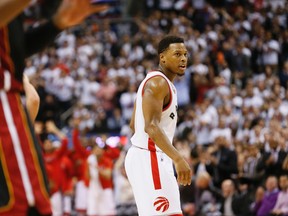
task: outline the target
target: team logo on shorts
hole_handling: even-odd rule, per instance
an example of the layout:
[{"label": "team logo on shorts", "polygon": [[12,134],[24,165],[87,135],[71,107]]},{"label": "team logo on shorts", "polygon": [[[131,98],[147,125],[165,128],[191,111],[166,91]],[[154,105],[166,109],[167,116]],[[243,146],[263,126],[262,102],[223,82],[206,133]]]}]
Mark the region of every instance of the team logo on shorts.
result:
[{"label": "team logo on shorts", "polygon": [[154,202],[154,206],[157,212],[158,211],[164,212],[168,210],[169,206],[169,202],[167,198],[163,197],[157,197]]}]

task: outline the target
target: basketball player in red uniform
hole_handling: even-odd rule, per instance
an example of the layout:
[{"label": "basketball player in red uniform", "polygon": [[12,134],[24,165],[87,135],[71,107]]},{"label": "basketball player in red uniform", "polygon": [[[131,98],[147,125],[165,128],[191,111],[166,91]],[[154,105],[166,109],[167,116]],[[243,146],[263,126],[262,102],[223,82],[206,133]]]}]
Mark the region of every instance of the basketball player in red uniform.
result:
[{"label": "basketball player in red uniform", "polygon": [[26,58],[39,51],[51,42],[61,30],[77,24],[83,21],[88,15],[107,9],[107,6],[91,5],[89,0],[63,0],[56,12],[46,23],[35,28],[24,31],[23,24],[23,17],[20,15],[26,7],[30,4],[31,0],[1,0],[0,3],[0,192],[0,215],[7,216],[46,215],[50,215],[51,211],[49,197],[47,187],[47,181],[45,176],[43,160],[40,147],[35,138],[33,128],[30,122],[30,118],[23,106],[20,99],[20,94],[23,90],[23,86],[22,81]]}]

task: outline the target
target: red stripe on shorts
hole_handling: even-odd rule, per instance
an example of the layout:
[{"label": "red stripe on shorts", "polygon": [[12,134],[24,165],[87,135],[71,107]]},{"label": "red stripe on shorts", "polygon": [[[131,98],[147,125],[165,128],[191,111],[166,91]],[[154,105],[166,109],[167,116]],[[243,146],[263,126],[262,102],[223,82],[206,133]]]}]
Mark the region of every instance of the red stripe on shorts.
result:
[{"label": "red stripe on shorts", "polygon": [[32,144],[32,134],[29,127],[26,114],[24,112],[21,102],[20,97],[18,93],[9,92],[4,94],[7,96],[7,101],[0,101],[0,151],[1,161],[3,164],[3,157],[7,163],[3,165],[6,170],[5,176],[9,182],[8,182],[13,190],[10,196],[14,199],[14,203],[9,206],[9,208],[0,208],[0,216],[15,215],[26,215],[27,209],[29,208],[22,178],[14,146],[12,136],[15,135],[10,132],[8,123],[5,118],[6,112],[3,108],[3,104],[8,106],[9,109],[13,115],[12,120],[16,130],[16,135],[21,139],[20,144],[21,151],[25,157],[23,162],[26,166],[30,182],[32,187],[35,200],[35,206],[41,214],[51,214],[50,202],[48,194],[46,190],[42,172],[39,162],[37,153],[34,144]]},{"label": "red stripe on shorts", "polygon": [[155,190],[158,190],[162,188],[160,179],[160,175],[159,170],[157,156],[156,151],[155,144],[153,140],[149,138],[148,141],[148,148],[150,152],[151,164],[154,187]]}]

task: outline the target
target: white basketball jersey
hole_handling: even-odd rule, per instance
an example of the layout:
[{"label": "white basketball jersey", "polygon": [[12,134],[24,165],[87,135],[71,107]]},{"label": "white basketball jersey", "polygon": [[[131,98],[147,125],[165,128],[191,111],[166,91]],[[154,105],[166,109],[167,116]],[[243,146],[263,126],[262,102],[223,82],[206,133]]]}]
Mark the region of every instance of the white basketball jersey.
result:
[{"label": "white basketball jersey", "polygon": [[[167,82],[169,87],[170,95],[170,101],[168,105],[163,109],[160,122],[160,126],[165,133],[169,139],[171,143],[173,139],[175,132],[177,120],[177,94],[176,89],[172,82],[160,71],[153,71],[148,73],[144,80],[141,83],[139,87],[137,93],[136,102],[135,123],[134,121],[135,132],[131,139],[132,144],[138,147],[143,148],[148,150],[150,142],[151,142],[148,135],[144,130],[145,125],[143,112],[142,107],[142,100],[143,90],[147,81],[152,78],[156,76],[162,76]],[[156,145],[156,150],[161,151]]]}]

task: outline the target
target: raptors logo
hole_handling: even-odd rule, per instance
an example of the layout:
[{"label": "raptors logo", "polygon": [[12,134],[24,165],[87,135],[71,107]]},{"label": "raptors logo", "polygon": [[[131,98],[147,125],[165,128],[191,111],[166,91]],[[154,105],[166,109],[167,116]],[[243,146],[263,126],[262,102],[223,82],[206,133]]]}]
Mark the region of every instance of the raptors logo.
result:
[{"label": "raptors logo", "polygon": [[167,198],[163,197],[157,197],[154,202],[154,206],[157,212],[158,211],[164,212],[168,210],[169,206],[169,200],[168,202]]}]

